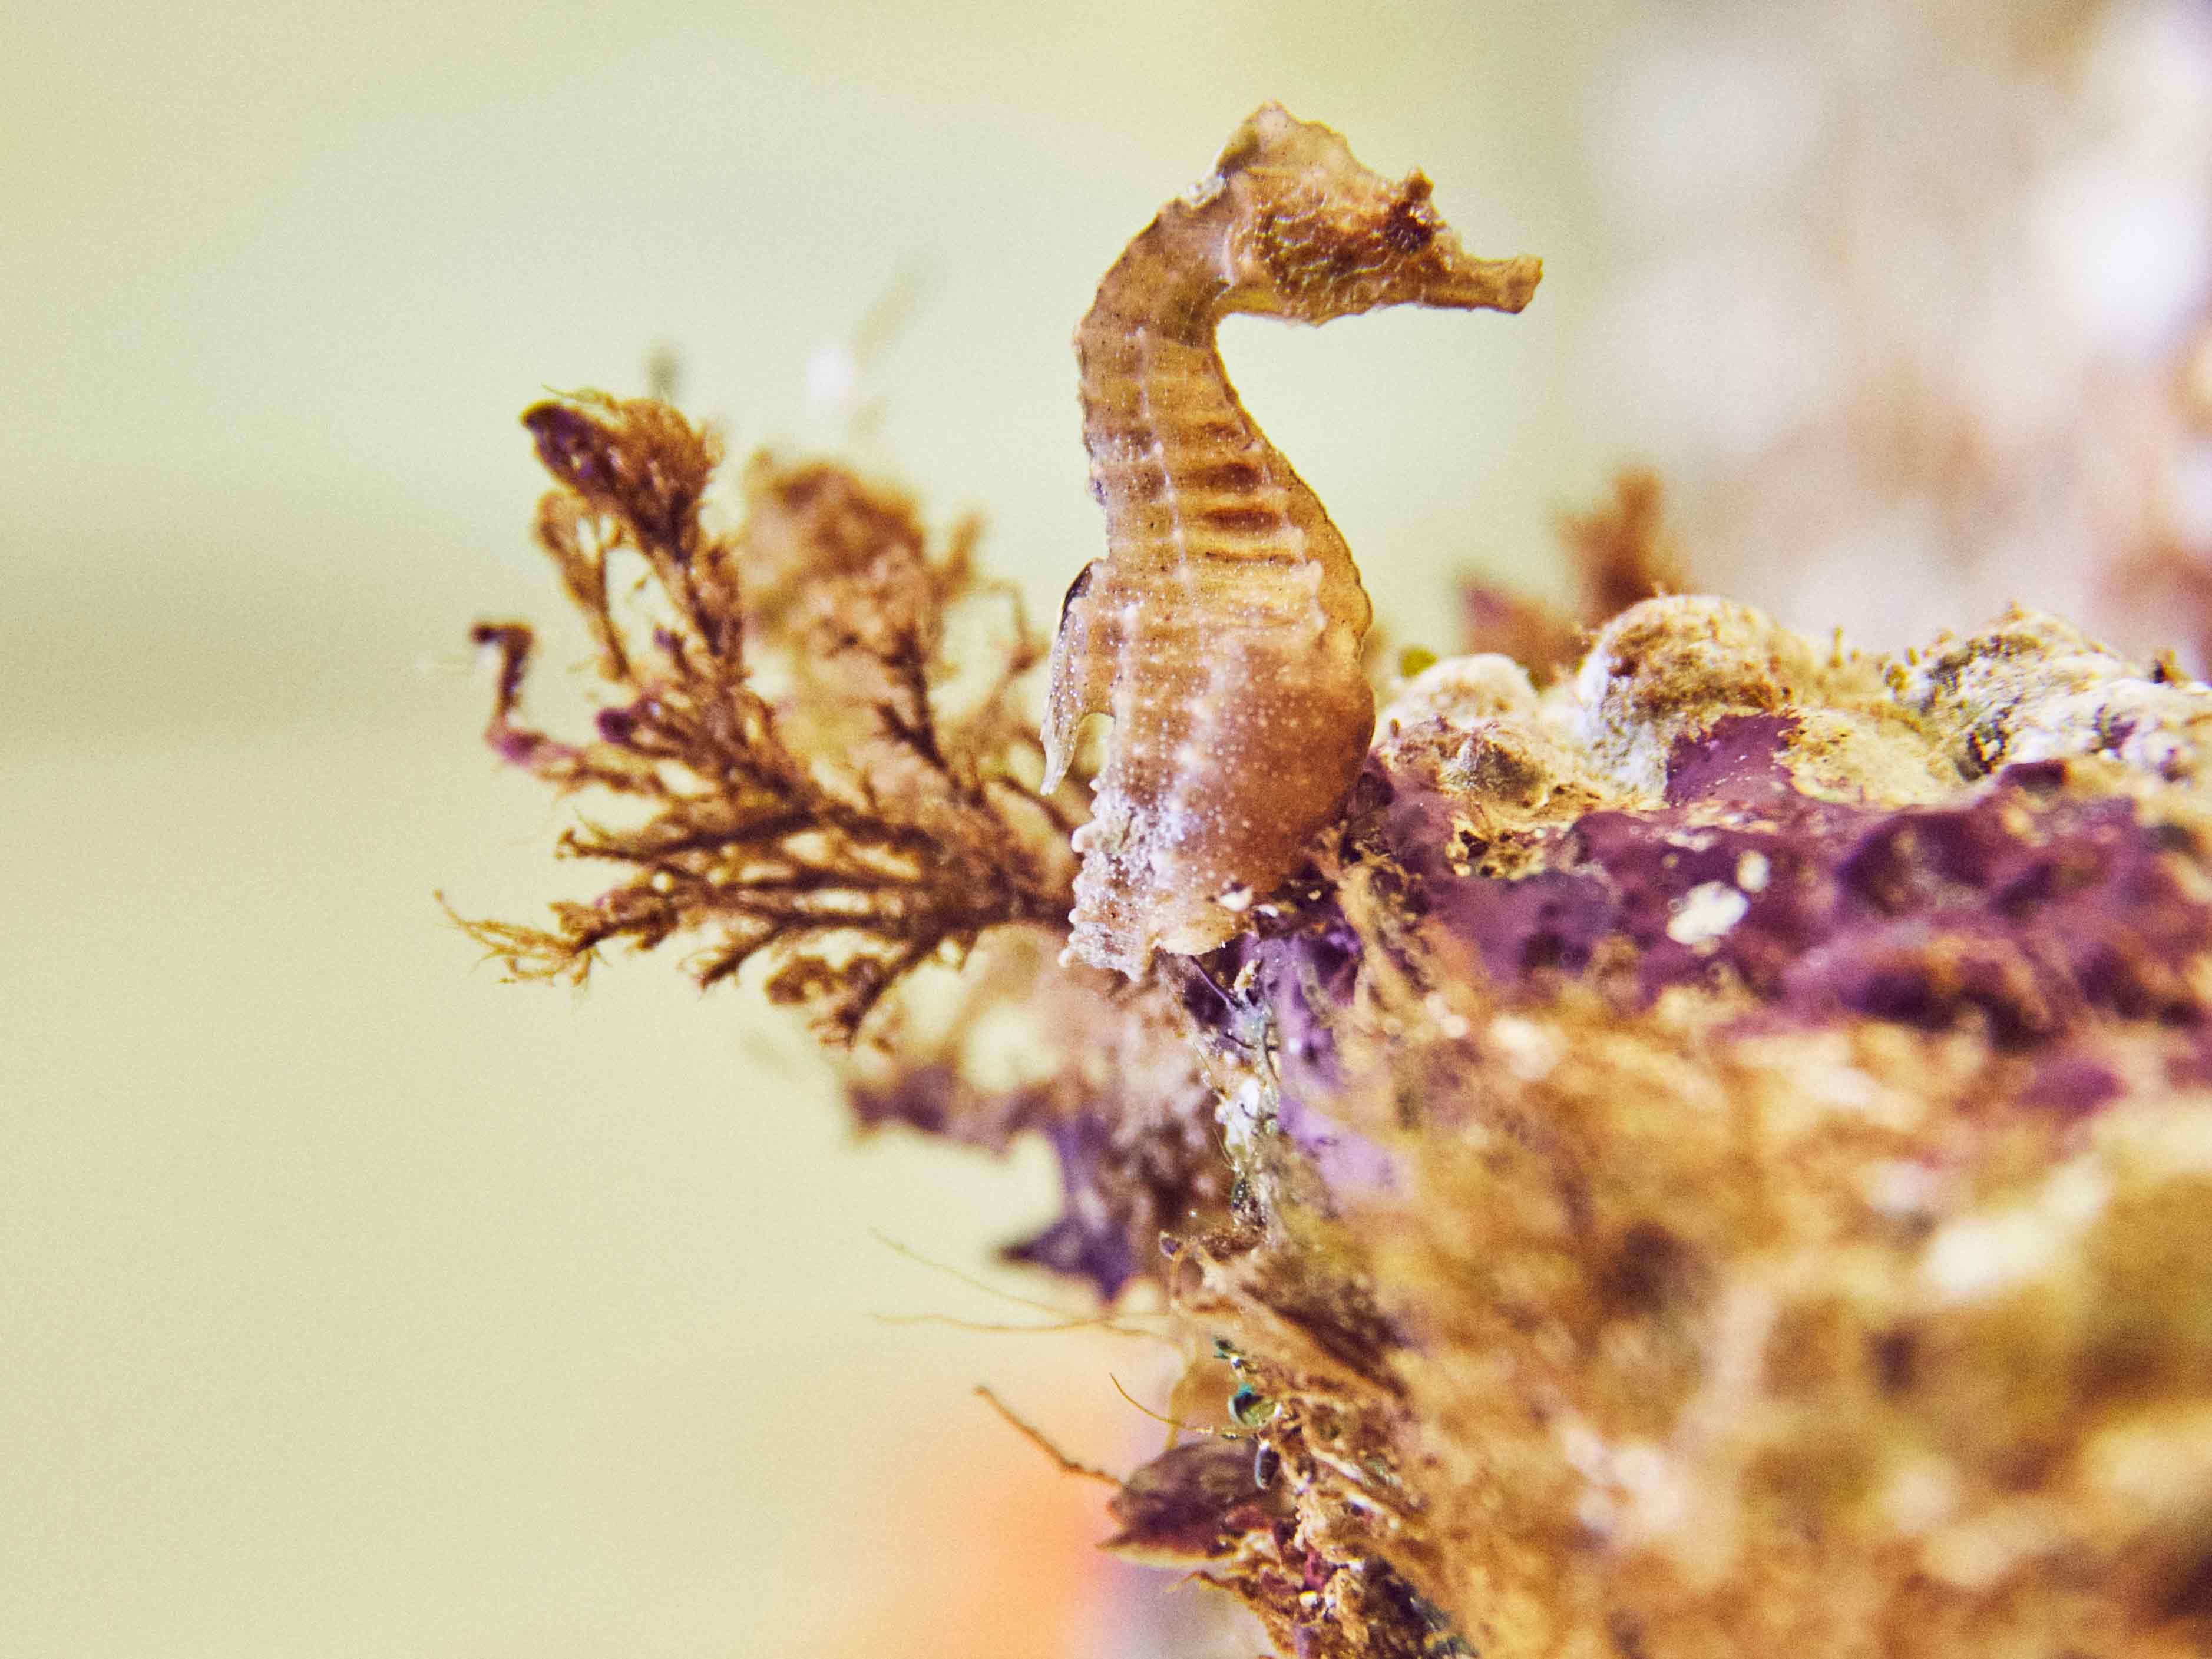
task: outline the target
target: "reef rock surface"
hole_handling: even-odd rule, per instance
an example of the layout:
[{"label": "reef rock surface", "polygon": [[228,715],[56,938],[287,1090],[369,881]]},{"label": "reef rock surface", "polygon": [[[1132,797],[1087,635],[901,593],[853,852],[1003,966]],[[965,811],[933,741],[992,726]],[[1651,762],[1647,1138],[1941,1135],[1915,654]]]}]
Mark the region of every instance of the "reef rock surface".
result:
[{"label": "reef rock surface", "polygon": [[1302,905],[1256,907],[1255,931],[1202,964],[1209,995],[1188,996],[1239,1177],[1235,1225],[1165,1240],[1173,1305],[1206,1335],[1244,1439],[1180,1446],[1134,1478],[1117,1504],[1125,1550],[1182,1562],[1243,1595],[1296,1656],[1479,1653],[1490,1659],[2179,1655],[2212,1649],[2212,689],[2122,661],[2056,619],[2022,613],[1896,660],[1815,645],[1735,604],[1677,596],[1637,604],[1603,628],[1577,672],[1543,692],[1498,656],[1438,663],[1386,706],[1338,853]]}]

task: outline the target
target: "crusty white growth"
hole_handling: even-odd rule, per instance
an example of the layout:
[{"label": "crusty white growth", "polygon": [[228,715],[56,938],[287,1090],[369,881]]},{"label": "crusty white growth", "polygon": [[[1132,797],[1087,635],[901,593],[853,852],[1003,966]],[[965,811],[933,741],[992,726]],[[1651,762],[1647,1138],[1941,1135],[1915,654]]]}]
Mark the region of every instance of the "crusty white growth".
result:
[{"label": "crusty white growth", "polygon": [[1916,719],[1883,681],[1883,659],[1848,651],[1839,641],[1822,647],[1744,605],[1705,596],[1681,596],[1647,600],[1624,611],[1600,632],[1572,683],[1577,727],[1594,765],[1620,785],[1650,797],[1662,795],[1674,746],[1730,715],[1787,715],[1796,728],[1784,752],[1797,789],[1817,796],[1896,806],[1934,800],[1957,785],[1957,773],[1929,745]]},{"label": "crusty white growth", "polygon": [[2014,608],[1987,629],[1963,639],[1944,638],[1893,668],[1891,678],[1899,700],[1923,717],[1964,776],[1974,777],[2004,764],[2101,754],[2173,782],[2196,778],[2203,772],[2208,743],[2212,745],[2212,692],[2199,683],[2158,679],[2057,617]]},{"label": "crusty white growth", "polygon": [[[1675,746],[1733,715],[1787,717],[1778,752],[1798,791],[1820,798],[1887,808],[1935,803],[2002,763],[2097,754],[2149,781],[2194,782],[2212,731],[2212,692],[2199,684],[2166,682],[2093,644],[2056,619],[2010,613],[1984,631],[1897,659],[1817,645],[1748,608],[1715,598],[1681,595],[1639,602],[1600,631],[1577,675],[1539,693],[1520,666],[1497,654],[1443,660],[1406,683],[1379,716],[1375,753],[1392,777],[1422,783],[1453,800],[1474,838],[1487,842],[1595,810],[1647,808],[1662,798]],[[1718,896],[1677,919],[1680,943],[1715,938],[1734,903]],[[1760,892],[1769,873],[1755,863],[1739,874],[1738,893]],[[1510,843],[1492,851],[1494,869],[1512,863]]]}]

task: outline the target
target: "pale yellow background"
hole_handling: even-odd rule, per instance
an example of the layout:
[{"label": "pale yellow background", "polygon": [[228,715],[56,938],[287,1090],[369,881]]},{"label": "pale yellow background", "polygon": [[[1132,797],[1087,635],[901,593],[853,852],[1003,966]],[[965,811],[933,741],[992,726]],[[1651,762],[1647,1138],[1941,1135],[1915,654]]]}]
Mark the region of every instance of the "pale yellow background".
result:
[{"label": "pale yellow background", "polygon": [[514,415],[546,385],[638,389],[656,345],[679,354],[684,400],[746,443],[830,435],[805,367],[902,282],[920,297],[863,388],[885,411],[869,450],[949,513],[986,508],[989,556],[1048,605],[1099,541],[1076,436],[1068,336],[1105,263],[1264,96],[1341,126],[1376,167],[1430,170],[1442,209],[1480,252],[1545,254],[1547,286],[1524,318],[1392,315],[1307,336],[1235,326],[1231,366],[1260,418],[1337,512],[1396,639],[1449,645],[1449,573],[1475,559],[1548,583],[1553,512],[1594,495],[1613,455],[1552,389],[1608,256],[1574,145],[1607,8],[1306,4],[495,6],[479,1],[3,5],[0,20],[0,1656],[947,1654],[1137,1652],[1091,1576],[1098,1489],[1057,1480],[966,1393],[988,1378],[1090,1455],[1124,1462],[1157,1433],[1111,1396],[1106,1367],[1158,1380],[1153,1360],[1095,1339],[990,1336],[876,1322],[878,1311],[1009,1315],[876,1244],[871,1225],[962,1264],[1052,1211],[1044,1159],[997,1165],[899,1138],[855,1147],[804,1049],[728,991],[700,1000],[664,961],[621,962],[585,996],[501,985],[434,906],[524,914],[553,890],[554,809],[476,743],[489,687],[460,644],[475,615],[559,613],[523,532],[538,481]]}]

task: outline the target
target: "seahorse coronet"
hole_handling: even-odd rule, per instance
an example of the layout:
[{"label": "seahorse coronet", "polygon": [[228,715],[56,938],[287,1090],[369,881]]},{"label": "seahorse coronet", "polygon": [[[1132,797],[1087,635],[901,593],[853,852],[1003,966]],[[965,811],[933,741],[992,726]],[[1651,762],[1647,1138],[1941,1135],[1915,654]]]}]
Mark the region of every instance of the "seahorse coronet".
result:
[{"label": "seahorse coronet", "polygon": [[1091,487],[1107,518],[1108,553],[1087,565],[1068,590],[1053,650],[1044,739],[1048,790],[1066,775],[1081,722],[1097,713],[1113,717],[1076,885],[1070,944],[1079,957],[1136,976],[1157,952],[1201,954],[1241,931],[1252,897],[1278,887],[1339,811],[1366,751],[1375,712],[1360,655],[1372,610],[1347,548],[1321,503],[1250,418],[1229,380],[1215,338],[1220,319],[1239,312],[1313,324],[1396,304],[1518,312],[1540,278],[1536,259],[1474,259],[1437,214],[1423,173],[1393,181],[1362,166],[1339,133],[1268,103],[1237,128],[1206,179],[1164,207],[1109,270],[1075,337]]}]

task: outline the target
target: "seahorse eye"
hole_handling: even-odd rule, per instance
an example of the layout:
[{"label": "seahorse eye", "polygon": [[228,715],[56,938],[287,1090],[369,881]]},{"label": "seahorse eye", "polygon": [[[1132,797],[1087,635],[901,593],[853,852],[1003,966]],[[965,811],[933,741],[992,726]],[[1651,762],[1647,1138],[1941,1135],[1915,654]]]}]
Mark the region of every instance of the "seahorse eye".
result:
[{"label": "seahorse eye", "polygon": [[1437,216],[1428,202],[1431,188],[1428,179],[1416,173],[1408,182],[1386,217],[1380,233],[1383,241],[1397,253],[1409,256],[1421,251],[1432,241],[1439,227]]}]

